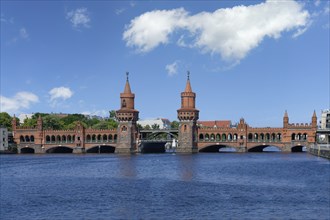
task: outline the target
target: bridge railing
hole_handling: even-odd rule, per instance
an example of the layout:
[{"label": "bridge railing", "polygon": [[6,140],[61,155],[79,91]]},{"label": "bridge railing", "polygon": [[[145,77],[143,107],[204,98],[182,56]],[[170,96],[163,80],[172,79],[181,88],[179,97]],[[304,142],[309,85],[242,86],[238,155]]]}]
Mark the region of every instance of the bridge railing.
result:
[{"label": "bridge railing", "polygon": [[310,148],[314,149],[325,150],[330,150],[330,144],[314,144],[313,146],[312,144]]}]

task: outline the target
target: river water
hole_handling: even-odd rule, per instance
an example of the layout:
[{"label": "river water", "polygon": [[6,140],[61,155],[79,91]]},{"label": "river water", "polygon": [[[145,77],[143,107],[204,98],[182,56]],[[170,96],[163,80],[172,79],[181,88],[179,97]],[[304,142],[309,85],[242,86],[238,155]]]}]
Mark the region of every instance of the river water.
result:
[{"label": "river water", "polygon": [[87,155],[59,154],[35,155],[1,155],[0,170],[1,174],[0,219],[330,219],[330,161],[304,153],[200,153],[191,155],[155,154],[132,155],[98,154]]}]

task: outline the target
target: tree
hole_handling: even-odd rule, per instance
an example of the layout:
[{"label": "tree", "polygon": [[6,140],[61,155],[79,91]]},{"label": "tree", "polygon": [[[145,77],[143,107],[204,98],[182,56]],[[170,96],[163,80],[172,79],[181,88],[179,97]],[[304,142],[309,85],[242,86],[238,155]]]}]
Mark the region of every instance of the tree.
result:
[{"label": "tree", "polygon": [[12,123],[12,117],[6,112],[1,112],[0,115],[0,125],[5,126],[8,130],[12,130],[12,126],[11,121]]},{"label": "tree", "polygon": [[179,122],[174,120],[174,121],[171,122],[171,128],[174,129],[178,129],[179,127]]},{"label": "tree", "polygon": [[63,121],[61,121],[59,117],[52,115],[48,115],[43,118],[43,127],[46,129],[48,129],[61,130],[65,128]]},{"label": "tree", "polygon": [[25,118],[23,123],[22,126],[25,127],[35,127],[37,124],[37,119],[32,117],[33,118]]},{"label": "tree", "polygon": [[110,119],[114,119],[115,121],[116,117],[116,111],[115,110],[111,110],[110,112],[109,110],[109,117]]},{"label": "tree", "polygon": [[117,121],[113,119],[109,119],[108,122],[108,129],[116,129],[118,126],[118,122]]},{"label": "tree", "polygon": [[158,130],[159,129],[159,125],[155,123],[156,124],[154,124],[150,127],[154,130]]},{"label": "tree", "polygon": [[150,125],[147,125],[143,128],[146,130],[151,130],[151,129]]}]

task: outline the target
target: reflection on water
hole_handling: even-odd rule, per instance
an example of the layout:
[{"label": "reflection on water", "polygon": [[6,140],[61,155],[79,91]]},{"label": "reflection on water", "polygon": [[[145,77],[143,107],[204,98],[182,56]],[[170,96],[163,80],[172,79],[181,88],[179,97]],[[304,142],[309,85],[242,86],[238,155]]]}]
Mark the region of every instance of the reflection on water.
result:
[{"label": "reflection on water", "polygon": [[329,219],[330,205],[330,197],[328,193],[330,189],[330,161],[306,154],[297,153],[223,153],[202,153],[198,154],[177,155],[169,154],[123,155],[112,154],[108,155],[65,155],[61,154],[51,155],[0,155],[1,182],[0,195],[0,219],[243,219]]}]

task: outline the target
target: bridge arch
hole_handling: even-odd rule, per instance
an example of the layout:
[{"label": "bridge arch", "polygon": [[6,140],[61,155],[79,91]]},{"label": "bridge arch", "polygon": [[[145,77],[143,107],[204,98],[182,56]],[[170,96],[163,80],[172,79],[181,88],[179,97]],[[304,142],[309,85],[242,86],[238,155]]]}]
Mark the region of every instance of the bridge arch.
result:
[{"label": "bridge arch", "polygon": [[291,152],[306,152],[306,147],[303,145],[298,145],[291,147]]},{"label": "bridge arch", "polygon": [[255,146],[254,146],[248,149],[248,152],[278,152],[282,151],[282,148],[278,146],[274,145],[257,145]]},{"label": "bridge arch", "polygon": [[25,148],[21,148],[20,153],[23,154],[31,154],[35,153],[35,149],[31,147],[23,147]]},{"label": "bridge arch", "polygon": [[115,153],[115,148],[117,148],[111,145],[96,145],[98,146],[93,146],[87,149],[86,152],[87,153]]},{"label": "bridge arch", "polygon": [[55,146],[53,147],[52,147],[46,150],[46,153],[73,153],[73,148],[66,146]]},{"label": "bridge arch", "polygon": [[198,152],[218,153],[221,152],[237,152],[236,148],[232,146],[228,145],[224,145],[212,144],[213,145],[209,145],[204,147],[198,150],[200,151]]}]

